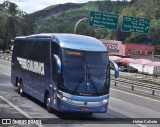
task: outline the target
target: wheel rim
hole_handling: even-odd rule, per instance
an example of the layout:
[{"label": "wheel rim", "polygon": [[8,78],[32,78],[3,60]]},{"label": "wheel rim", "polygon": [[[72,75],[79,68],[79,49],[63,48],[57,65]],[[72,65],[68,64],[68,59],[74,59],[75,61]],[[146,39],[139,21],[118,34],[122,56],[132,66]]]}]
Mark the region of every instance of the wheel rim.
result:
[{"label": "wheel rim", "polygon": [[23,92],[22,85],[20,88],[20,92],[22,95]]},{"label": "wheel rim", "polygon": [[20,83],[17,83],[17,92],[20,93]]},{"label": "wheel rim", "polygon": [[51,106],[50,105],[50,102],[51,100],[49,96],[47,99],[47,107]]},{"label": "wheel rim", "polygon": [[20,84],[21,83],[17,83],[17,88],[19,88]]}]

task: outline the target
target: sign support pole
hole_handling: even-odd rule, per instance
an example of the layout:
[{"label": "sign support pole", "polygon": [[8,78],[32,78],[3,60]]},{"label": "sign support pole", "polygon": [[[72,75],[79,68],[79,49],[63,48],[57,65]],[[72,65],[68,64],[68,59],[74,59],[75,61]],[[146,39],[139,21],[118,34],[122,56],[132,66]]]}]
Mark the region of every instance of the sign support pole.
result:
[{"label": "sign support pole", "polygon": [[77,27],[80,22],[84,20],[88,20],[88,18],[83,18],[79,20],[75,25],[74,30],[74,34],[76,34]]}]

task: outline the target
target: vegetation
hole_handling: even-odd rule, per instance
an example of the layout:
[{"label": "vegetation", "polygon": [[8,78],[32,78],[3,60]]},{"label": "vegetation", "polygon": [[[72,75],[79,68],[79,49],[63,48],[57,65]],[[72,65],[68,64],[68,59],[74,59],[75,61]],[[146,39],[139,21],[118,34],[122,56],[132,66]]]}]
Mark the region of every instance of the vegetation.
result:
[{"label": "vegetation", "polygon": [[150,30],[148,35],[138,34],[133,33],[125,39],[127,41],[141,43],[149,43],[156,44],[160,43],[160,38],[159,34],[160,30],[160,1],[158,0],[132,0],[129,5],[122,9],[121,14],[121,16],[124,15],[132,16],[137,17],[146,18],[151,20],[150,29]]},{"label": "vegetation", "polygon": [[[74,28],[77,21],[83,18],[88,18],[89,16],[89,12],[92,11],[99,11],[106,12],[110,13],[118,12],[122,6],[126,5],[130,2],[122,1],[124,2],[117,1],[119,2],[112,2],[109,0],[105,0],[107,1],[101,1],[89,2],[85,4],[80,4],[80,6],[77,6],[77,4],[75,4],[76,8],[70,8],[69,10],[65,9],[65,7],[67,7],[72,5],[74,5],[70,3],[66,4],[63,5],[64,9],[62,10],[67,10],[62,12],[56,10],[61,7],[62,7],[62,5],[58,5],[53,7],[48,7],[53,9],[50,10],[52,13],[54,9],[56,12],[58,12],[51,15],[46,16],[48,17],[43,18],[40,20],[39,21],[39,16],[35,19],[38,19],[37,22],[36,20],[37,26],[36,33],[51,32],[61,32],[72,33],[74,32]],[[101,29],[99,28],[94,28],[88,27],[88,25],[87,21],[83,21],[78,25],[77,32],[79,34],[91,36],[93,36],[97,38],[112,38],[113,34],[112,30]],[[37,16],[37,13],[39,14],[39,12],[37,12],[32,14],[36,16]],[[49,11],[48,8],[47,11]]]},{"label": "vegetation", "polygon": [[[29,30],[33,30],[34,27],[32,25],[31,27],[29,26],[33,24],[28,21],[32,21],[31,19],[27,20],[28,15],[24,12],[20,10],[16,4],[9,1],[4,1],[4,3],[2,4],[0,4],[0,19],[1,17],[0,24],[0,49],[9,49],[9,46],[14,38],[19,35],[24,35],[26,33],[32,33],[27,31]],[[31,32],[34,33],[34,31]]]},{"label": "vegetation", "polygon": [[[126,79],[131,82],[136,83],[137,83],[138,86],[138,82],[142,84],[140,85],[144,85],[142,83],[150,84],[155,85],[159,85],[160,87],[159,80],[155,79],[160,77],[158,76],[160,75],[156,75],[154,74],[153,76],[144,74],[141,74],[142,78],[137,78],[136,75],[132,74],[134,75],[128,75],[130,76],[124,75],[122,76],[121,74],[120,78]],[[133,80],[134,77],[134,82]]]},{"label": "vegetation", "polygon": [[[62,33],[73,33],[76,22],[82,18],[89,18],[89,11],[99,11],[109,13],[114,13],[119,15],[119,22],[117,30],[112,30],[96,28],[88,27],[87,21],[84,21],[79,24],[77,29],[77,33],[85,35],[93,36],[100,39],[105,38],[110,39],[114,39],[127,42],[134,43],[142,43],[153,44],[157,45],[156,48],[156,54],[160,54],[160,35],[159,37],[160,29],[160,0],[132,0],[129,2],[126,0],[121,0],[123,1],[117,0],[118,1],[104,0],[106,1],[96,0],[98,1],[87,2],[89,3],[79,4],[69,3],[65,4],[53,5],[37,12],[31,14],[27,14],[24,12],[18,9],[17,5],[11,2],[7,1],[0,5],[0,18],[3,20],[0,20],[0,49],[8,49],[8,45],[10,44],[10,40],[15,38],[16,36],[27,35],[35,33],[45,33],[50,32],[55,33],[53,32]],[[148,34],[141,34],[121,31],[122,16],[132,16],[144,18],[147,18],[151,20],[150,29]]]},{"label": "vegetation", "polygon": [[[55,13],[51,15],[48,15],[47,17],[37,21],[37,26],[36,33],[47,32],[62,32],[73,33],[74,27],[77,21],[82,18],[87,17],[89,17],[89,13],[91,10],[94,11],[100,11],[108,13],[112,13],[119,14],[119,21],[118,30],[111,30],[95,28],[88,27],[88,23],[85,21],[80,23],[78,27],[77,32],[79,34],[83,34],[96,37],[97,38],[103,38],[114,39],[122,41],[124,41],[132,43],[140,43],[153,44],[158,45],[160,42],[160,35],[159,37],[160,29],[160,1],[158,0],[152,0],[154,1],[146,0],[133,0],[130,2],[126,1],[128,0],[119,1],[115,1],[105,0],[106,1],[101,1],[89,2],[80,6],[76,8],[71,8],[68,10],[61,12]],[[147,18],[151,20],[151,25],[149,34],[142,34],[126,32],[121,31],[122,16],[132,16],[136,17]],[[56,8],[57,8],[62,5],[57,5]],[[67,6],[69,6],[64,4],[63,7]],[[55,6],[52,9],[54,10]]]},{"label": "vegetation", "polygon": [[2,25],[1,28],[2,26],[4,40],[6,43],[6,49],[8,49],[9,41],[10,40],[14,37],[15,37],[17,32],[18,32],[18,25],[21,21],[22,15],[23,17],[23,12],[19,10],[17,5],[8,1],[5,1],[1,6],[1,16],[2,20],[1,21]]}]

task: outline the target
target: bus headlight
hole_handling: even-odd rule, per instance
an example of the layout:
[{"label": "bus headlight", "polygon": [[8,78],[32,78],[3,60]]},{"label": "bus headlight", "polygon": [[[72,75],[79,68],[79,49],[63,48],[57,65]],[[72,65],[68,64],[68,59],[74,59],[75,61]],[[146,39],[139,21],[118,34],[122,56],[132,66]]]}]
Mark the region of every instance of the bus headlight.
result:
[{"label": "bus headlight", "polygon": [[65,101],[69,101],[70,99],[61,95],[58,93],[56,93],[57,97],[62,100]]},{"label": "bus headlight", "polygon": [[101,101],[100,102],[104,104],[108,103],[109,99],[105,99]]},{"label": "bus headlight", "polygon": [[64,101],[69,101],[69,99],[65,97],[60,98]]}]

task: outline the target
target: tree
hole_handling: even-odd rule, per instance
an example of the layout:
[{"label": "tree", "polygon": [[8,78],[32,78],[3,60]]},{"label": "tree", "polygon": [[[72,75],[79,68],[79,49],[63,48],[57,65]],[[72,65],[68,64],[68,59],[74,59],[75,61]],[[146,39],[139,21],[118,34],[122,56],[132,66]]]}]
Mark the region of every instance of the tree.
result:
[{"label": "tree", "polygon": [[155,53],[156,55],[160,55],[160,45],[156,45],[155,49]]},{"label": "tree", "polygon": [[3,5],[2,3],[3,9],[3,16],[2,14],[3,18],[2,19],[4,24],[5,30],[5,38],[4,40],[6,44],[6,49],[8,49],[9,44],[10,40],[14,38],[18,32],[18,25],[20,24],[24,13],[18,9],[18,6],[14,3],[8,1],[4,1]]},{"label": "tree", "polygon": [[111,0],[103,0],[105,1],[98,0],[97,3],[99,11],[106,12],[107,12],[111,13],[113,8],[113,4]]},{"label": "tree", "polygon": [[23,16],[22,23],[20,25],[20,33],[18,34],[23,35],[27,35],[34,34],[37,26],[36,26],[35,22],[35,18],[33,16],[26,14]]},{"label": "tree", "polygon": [[4,33],[4,24],[2,20],[3,18],[4,13],[3,12],[3,8],[1,3],[0,5],[0,20],[1,18],[0,23],[0,50],[3,49],[5,48],[3,47],[5,47],[3,43]]}]

